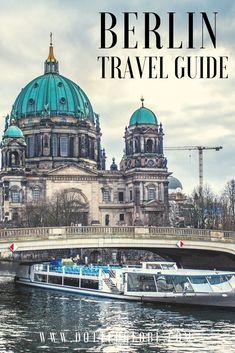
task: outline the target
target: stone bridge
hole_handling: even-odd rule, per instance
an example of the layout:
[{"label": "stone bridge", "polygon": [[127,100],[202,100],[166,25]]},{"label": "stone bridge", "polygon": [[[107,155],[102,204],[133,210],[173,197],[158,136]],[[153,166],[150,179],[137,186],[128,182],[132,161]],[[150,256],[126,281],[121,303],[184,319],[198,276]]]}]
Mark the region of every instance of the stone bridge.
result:
[{"label": "stone bridge", "polygon": [[0,230],[0,248],[1,258],[10,253],[10,245],[14,244],[16,252],[33,251],[53,249],[74,249],[72,248],[85,249],[111,248],[120,249],[143,249],[152,251],[160,255],[169,257],[186,267],[199,267],[231,269],[235,270],[235,232],[185,228],[157,227],[103,227],[93,226],[89,227],[69,226],[70,227],[50,228],[52,227],[33,228],[4,229]]}]

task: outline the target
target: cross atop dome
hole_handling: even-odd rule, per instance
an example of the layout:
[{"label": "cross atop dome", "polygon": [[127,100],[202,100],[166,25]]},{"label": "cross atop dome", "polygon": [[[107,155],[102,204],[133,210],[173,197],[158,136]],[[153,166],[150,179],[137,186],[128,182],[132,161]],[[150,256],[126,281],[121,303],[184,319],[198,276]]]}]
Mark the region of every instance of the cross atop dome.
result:
[{"label": "cross atop dome", "polygon": [[142,107],[144,107],[144,98],[142,94],[140,101],[141,100]]},{"label": "cross atop dome", "polygon": [[50,41],[49,52],[48,57],[44,64],[44,72],[45,74],[50,73],[54,73],[58,74],[59,72],[59,65],[57,60],[54,55],[54,52],[52,38],[52,32],[50,32]]},{"label": "cross atop dome", "polygon": [[50,32],[50,46],[54,45],[52,43],[52,32]]}]

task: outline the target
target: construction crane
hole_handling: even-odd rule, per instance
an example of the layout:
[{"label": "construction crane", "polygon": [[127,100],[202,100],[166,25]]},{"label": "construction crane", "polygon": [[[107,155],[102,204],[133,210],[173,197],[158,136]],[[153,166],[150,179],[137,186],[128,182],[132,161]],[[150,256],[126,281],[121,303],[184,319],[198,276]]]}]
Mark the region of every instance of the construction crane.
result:
[{"label": "construction crane", "polygon": [[189,151],[194,150],[198,150],[199,156],[199,187],[202,192],[203,186],[203,151],[206,150],[213,150],[218,151],[224,147],[220,146],[212,147],[200,146],[182,146],[178,147],[165,147],[165,150],[187,150]]}]

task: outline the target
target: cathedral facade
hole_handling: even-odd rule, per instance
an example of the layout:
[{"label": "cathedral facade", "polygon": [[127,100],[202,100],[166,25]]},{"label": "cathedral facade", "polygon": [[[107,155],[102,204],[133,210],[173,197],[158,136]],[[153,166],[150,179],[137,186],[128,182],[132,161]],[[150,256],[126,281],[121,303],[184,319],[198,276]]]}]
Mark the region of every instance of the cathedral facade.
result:
[{"label": "cathedral facade", "polygon": [[[132,115],[124,133],[124,155],[118,167],[114,159],[110,168],[106,170],[106,153],[101,144],[101,129],[99,117],[93,110],[91,103],[84,91],[76,83],[59,74],[59,64],[54,55],[52,42],[50,43],[49,54],[44,64],[44,74],[34,79],[23,88],[14,102],[10,115],[6,117],[5,128],[1,144],[2,165],[0,174],[1,178],[1,204],[0,221],[3,226],[10,225],[15,226],[24,225],[25,219],[30,209],[30,205],[42,204],[54,199],[60,193],[65,193],[74,211],[73,217],[66,222],[71,224],[112,226],[127,225],[156,225],[160,226],[168,224],[168,178],[167,161],[164,155],[163,146],[163,126],[159,124],[156,115],[145,106],[142,98],[140,106]],[[75,200],[78,207],[74,207]]]}]

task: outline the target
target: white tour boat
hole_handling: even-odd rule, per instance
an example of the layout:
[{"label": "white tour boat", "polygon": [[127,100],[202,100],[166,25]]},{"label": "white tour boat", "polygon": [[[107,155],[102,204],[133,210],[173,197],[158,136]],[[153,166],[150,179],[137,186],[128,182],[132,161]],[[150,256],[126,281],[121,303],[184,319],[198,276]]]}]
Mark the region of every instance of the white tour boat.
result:
[{"label": "white tour boat", "polygon": [[235,307],[235,273],[226,271],[181,269],[173,262],[144,262],[139,266],[87,265],[64,265],[60,262],[45,263],[29,265],[23,264],[19,266],[19,270],[16,277],[16,283],[42,288],[52,289],[85,295],[92,295],[109,298],[126,300],[185,305],[200,305],[220,307]]}]

